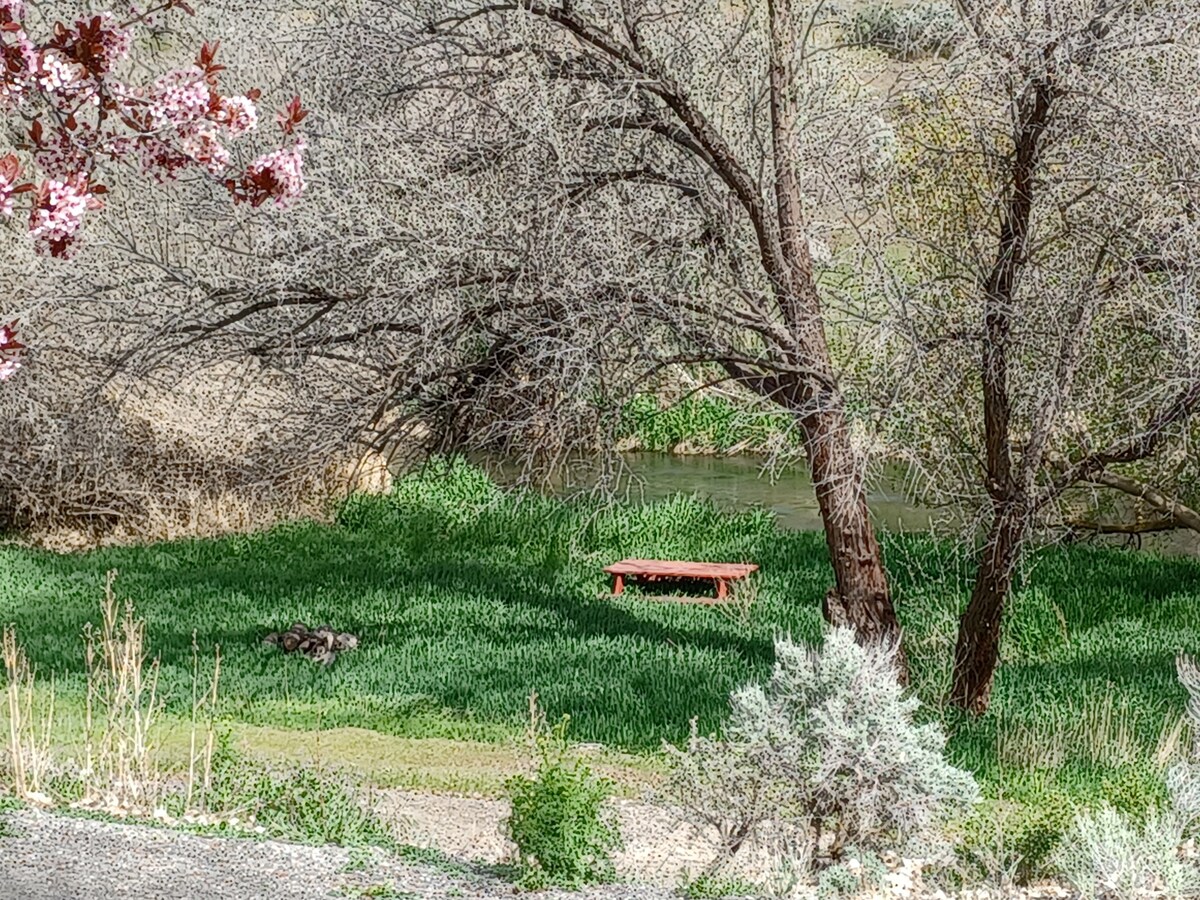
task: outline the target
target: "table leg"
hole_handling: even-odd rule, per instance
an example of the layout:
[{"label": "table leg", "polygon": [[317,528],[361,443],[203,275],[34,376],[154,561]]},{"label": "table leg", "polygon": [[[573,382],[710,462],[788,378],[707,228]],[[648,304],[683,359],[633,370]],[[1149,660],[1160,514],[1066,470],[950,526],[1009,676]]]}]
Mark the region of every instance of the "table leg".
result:
[{"label": "table leg", "polygon": [[614,596],[622,594],[624,590],[624,574],[613,574],[613,587],[612,592]]},{"label": "table leg", "polygon": [[716,579],[717,591],[717,600],[724,600],[727,595],[727,584],[725,580],[721,579]]}]

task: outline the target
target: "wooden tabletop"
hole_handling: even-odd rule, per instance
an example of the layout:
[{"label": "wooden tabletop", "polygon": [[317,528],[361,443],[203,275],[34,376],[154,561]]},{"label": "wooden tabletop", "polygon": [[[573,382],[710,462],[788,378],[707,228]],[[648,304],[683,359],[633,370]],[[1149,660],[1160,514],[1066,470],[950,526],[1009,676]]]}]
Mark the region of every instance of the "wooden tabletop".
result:
[{"label": "wooden tabletop", "polygon": [[615,575],[650,575],[680,578],[738,579],[746,576],[760,568],[754,564],[731,564],[682,561],[632,559],[625,559],[604,568],[604,572]]}]

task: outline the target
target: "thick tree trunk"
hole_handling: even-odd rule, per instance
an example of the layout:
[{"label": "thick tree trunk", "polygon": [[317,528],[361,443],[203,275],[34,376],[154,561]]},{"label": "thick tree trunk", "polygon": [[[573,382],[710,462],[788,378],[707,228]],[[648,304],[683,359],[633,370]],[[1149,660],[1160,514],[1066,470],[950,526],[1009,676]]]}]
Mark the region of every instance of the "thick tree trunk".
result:
[{"label": "thick tree trunk", "polygon": [[840,406],[800,417],[806,448],[836,584],[827,594],[822,605],[823,616],[833,625],[852,627],[862,641],[891,643],[896,647],[898,673],[902,683],[907,683],[907,662],[901,643],[901,631],[892,603],[880,547],[869,515],[864,485],[848,435],[845,415]]},{"label": "thick tree trunk", "polygon": [[799,119],[795,96],[797,43],[791,0],[769,0],[769,67],[775,209],[776,243],[772,246],[764,233],[763,260],[774,286],[785,326],[794,342],[785,362],[806,374],[780,378],[765,390],[794,412],[801,425],[835,577],[835,588],[827,595],[823,609],[828,622],[853,626],[861,641],[885,641],[895,645],[900,680],[907,683],[907,668],[880,550],[868,512],[862,475],[849,436],[844,404],[839,392],[825,334],[821,301],[816,285],[803,208],[804,193],[797,169],[794,144]]},{"label": "thick tree trunk", "polygon": [[960,621],[955,653],[951,702],[973,714],[983,714],[989,705],[994,678],[999,659],[1001,624],[1005,601],[1011,587],[1016,566],[1019,562],[1027,532],[1028,516],[1024,509],[1011,507],[998,509],[983,550],[969,604]]}]

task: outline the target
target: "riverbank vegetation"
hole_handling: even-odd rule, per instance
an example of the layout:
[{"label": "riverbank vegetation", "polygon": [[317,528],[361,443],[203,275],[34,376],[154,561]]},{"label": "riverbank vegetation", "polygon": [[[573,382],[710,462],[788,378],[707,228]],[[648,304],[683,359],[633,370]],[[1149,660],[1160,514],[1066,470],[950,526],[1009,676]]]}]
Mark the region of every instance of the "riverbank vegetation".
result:
[{"label": "riverbank vegetation", "polygon": [[[391,735],[505,741],[520,731],[529,693],[536,689],[549,716],[570,715],[574,739],[653,756],[664,741],[683,742],[693,715],[703,730],[717,729],[727,713],[729,691],[770,671],[776,635],[816,643],[822,634],[820,601],[830,575],[820,534],[780,532],[767,512],[724,513],[702,500],[680,497],[648,506],[603,506],[503,492],[474,467],[460,466],[403,479],[387,497],[356,496],[343,507],[337,525],[297,524],[254,535],[108,549],[68,556],[12,547],[0,548],[0,619],[14,624],[34,666],[55,680],[60,706],[79,708],[84,688],[79,639],[109,569],[119,569],[118,592],[135,599],[160,668],[159,689],[168,713],[186,718],[192,702],[193,637],[200,648],[222,647],[220,716],[232,723],[281,729],[360,727]],[[1200,598],[1200,562],[1089,548],[1051,549],[1035,556],[1023,571],[1008,615],[994,706],[984,717],[970,719],[945,706],[956,625],[970,582],[969,556],[954,545],[911,535],[890,535],[884,546],[910,651],[913,689],[949,734],[948,758],[976,775],[993,803],[1029,812],[1028,839],[1069,823],[1071,808],[1105,801],[1142,814],[1162,797],[1164,768],[1186,750],[1185,694],[1174,679],[1175,652],[1200,653],[1194,610]],[[762,567],[749,617],[745,621],[708,608],[607,597],[601,566],[624,555],[755,561]],[[327,669],[261,645],[261,637],[296,620],[327,622],[361,636],[362,645]]]},{"label": "riverbank vegetation", "polygon": [[761,411],[748,404],[745,399],[706,394],[691,394],[674,402],[646,392],[635,396],[622,407],[616,438],[616,448],[623,451],[666,452],[680,454],[743,454],[772,455],[786,451],[799,452],[799,438],[793,418],[776,410]]}]

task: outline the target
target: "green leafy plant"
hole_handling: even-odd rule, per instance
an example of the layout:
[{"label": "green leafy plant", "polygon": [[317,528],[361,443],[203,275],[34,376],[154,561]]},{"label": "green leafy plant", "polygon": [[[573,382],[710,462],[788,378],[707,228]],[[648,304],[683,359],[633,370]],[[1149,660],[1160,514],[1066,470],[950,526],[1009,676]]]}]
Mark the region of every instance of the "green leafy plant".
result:
[{"label": "green leafy plant", "polygon": [[211,787],[207,796],[208,807],[220,818],[237,818],[242,825],[252,821],[264,836],[303,843],[322,845],[396,847],[390,828],[359,797],[349,781],[333,772],[298,766],[277,768],[265,765],[234,750],[226,738],[213,757]]},{"label": "green leafy plant", "polygon": [[1076,805],[1061,791],[1043,786],[1019,797],[990,798],[982,802],[969,817],[955,824],[951,830],[955,860],[954,868],[961,883],[969,886],[984,885],[1003,890],[1049,875],[1052,869],[1049,861],[1072,822]]},{"label": "green leafy plant", "polygon": [[531,735],[535,744],[537,764],[534,776],[517,775],[507,780],[504,786],[513,810],[504,823],[505,832],[518,848],[522,885],[530,889],[538,889],[553,885],[574,888],[611,879],[613,875],[611,853],[620,847],[620,836],[615,823],[603,808],[613,789],[611,782],[595,775],[587,764],[572,755],[566,739],[569,717],[565,716],[552,728],[546,729],[544,717],[537,708],[536,693],[531,699]]},{"label": "green leafy plant", "polygon": [[1103,778],[1101,785],[1103,800],[1138,826],[1144,825],[1156,812],[1169,806],[1171,798],[1162,774],[1152,765],[1147,762],[1124,766]]},{"label": "green leafy plant", "polygon": [[376,900],[406,900],[415,899],[418,895],[412,892],[399,890],[387,883],[374,883],[364,887],[348,886],[342,890],[341,895],[346,897],[359,898],[376,898]]},{"label": "green leafy plant", "polygon": [[760,887],[752,882],[740,878],[709,873],[702,873],[692,878],[682,877],[677,887],[677,893],[687,900],[720,900],[732,897],[758,897],[762,892]]},{"label": "green leafy plant", "polygon": [[859,879],[848,867],[842,864],[835,864],[825,869],[818,878],[817,895],[820,900],[847,900],[860,892],[861,886]]}]

